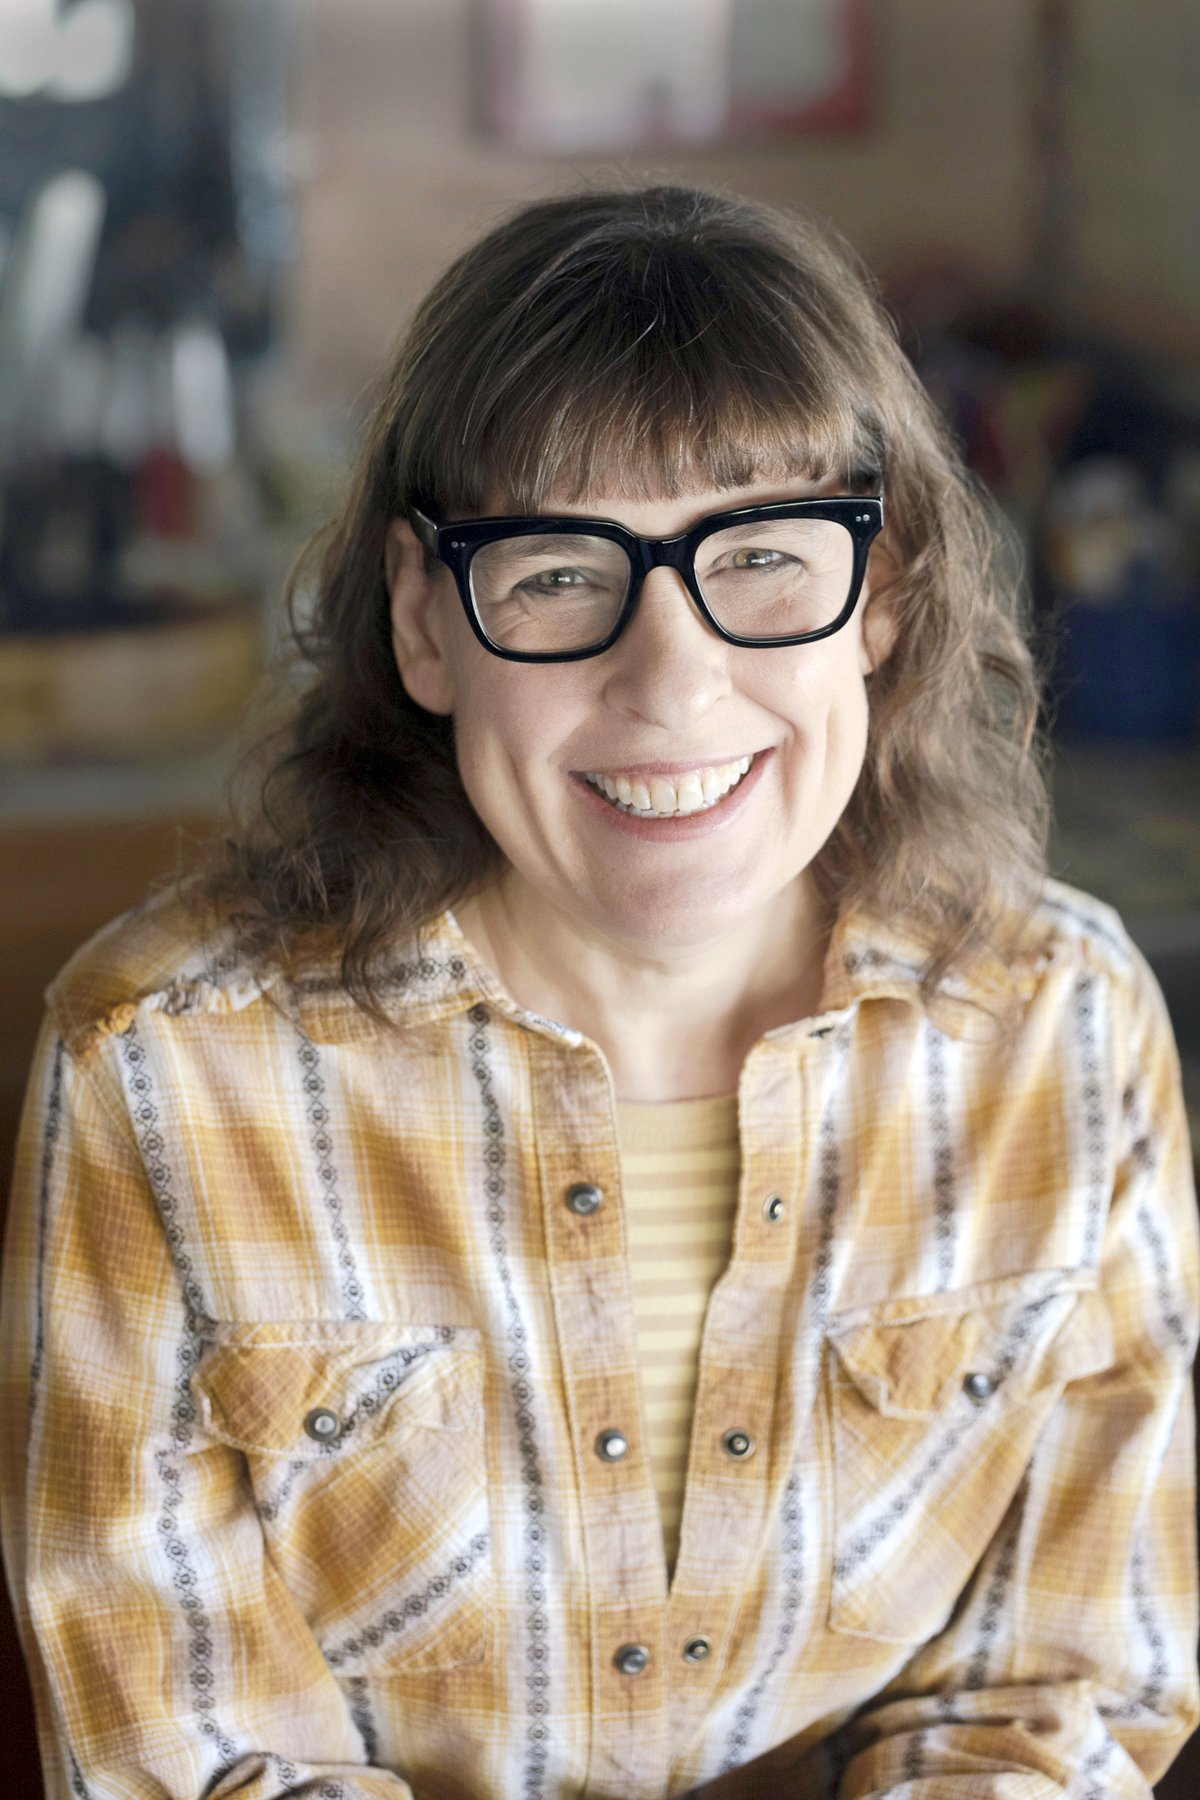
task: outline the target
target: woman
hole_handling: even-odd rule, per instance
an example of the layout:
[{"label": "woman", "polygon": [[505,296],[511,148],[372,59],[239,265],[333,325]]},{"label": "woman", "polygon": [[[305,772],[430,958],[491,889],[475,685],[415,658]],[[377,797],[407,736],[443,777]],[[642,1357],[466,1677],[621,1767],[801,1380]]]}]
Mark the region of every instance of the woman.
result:
[{"label": "woman", "polygon": [[532,205],[459,258],[414,317],[380,398],[356,485],[319,559],[310,685],[270,755],[262,808],[201,886],[117,921],[55,983],[30,1093],[8,1257],[8,1540],[53,1795],[469,1800],[532,1796],[1145,1796],[1197,1719],[1191,1364],[1200,1291],[1195,1210],[1176,1056],[1156,985],[1111,910],[1045,878],[1033,676],[977,501],[850,252],[818,227],[709,194],[660,187]]}]

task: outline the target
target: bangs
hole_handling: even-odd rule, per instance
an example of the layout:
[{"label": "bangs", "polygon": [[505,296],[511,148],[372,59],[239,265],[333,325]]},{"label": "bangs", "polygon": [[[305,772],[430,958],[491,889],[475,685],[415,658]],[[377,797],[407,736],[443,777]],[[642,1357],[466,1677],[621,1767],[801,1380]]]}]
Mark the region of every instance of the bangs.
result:
[{"label": "bangs", "polygon": [[812,293],[796,294],[794,268],[743,243],[722,265],[708,249],[633,242],[617,264],[609,243],[602,264],[580,256],[574,266],[529,283],[482,326],[473,353],[457,371],[451,403],[423,430],[418,485],[445,518],[471,512],[537,513],[553,498],[572,505],[604,493],[639,499],[674,497],[700,489],[732,490],[791,477],[836,478],[857,489],[879,482],[884,462],[883,424]]}]

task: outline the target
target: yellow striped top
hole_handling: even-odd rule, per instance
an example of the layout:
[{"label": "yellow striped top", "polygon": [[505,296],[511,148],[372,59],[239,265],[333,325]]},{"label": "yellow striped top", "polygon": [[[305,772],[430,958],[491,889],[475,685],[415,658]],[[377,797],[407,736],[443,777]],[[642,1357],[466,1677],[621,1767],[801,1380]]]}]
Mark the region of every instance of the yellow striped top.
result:
[{"label": "yellow striped top", "polygon": [[661,1512],[667,1567],[673,1570],[677,1552],[701,1335],[710,1292],[729,1260],[739,1173],[737,1095],[662,1103],[618,1103],[617,1118],[648,1455]]}]

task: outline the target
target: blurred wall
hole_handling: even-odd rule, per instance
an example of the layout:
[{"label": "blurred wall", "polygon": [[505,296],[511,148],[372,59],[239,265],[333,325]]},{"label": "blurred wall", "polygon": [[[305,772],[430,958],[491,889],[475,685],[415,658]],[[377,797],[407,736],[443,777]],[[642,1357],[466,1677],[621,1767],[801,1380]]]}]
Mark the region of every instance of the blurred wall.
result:
[{"label": "blurred wall", "polygon": [[1145,336],[1151,347],[1173,352],[1194,376],[1200,367],[1200,110],[1200,7],[1195,0],[1143,0],[1133,5],[1117,0],[1075,0],[1074,76],[1065,101],[1065,127],[1074,165],[1071,198],[1075,227],[1073,301],[1089,319],[1123,337]]},{"label": "blurred wall", "polygon": [[915,243],[953,243],[1003,278],[1020,267],[1029,227],[1028,119],[1033,7],[1029,0],[897,0],[879,8],[878,122],[858,136],[782,140],[768,146],[702,149],[691,145],[647,158],[533,156],[469,134],[471,0],[310,0],[299,42],[292,114],[309,166],[301,199],[299,256],[291,291],[291,375],[304,399],[341,406],[370,378],[408,311],[449,259],[507,210],[536,195],[621,169],[731,187],[753,197],[806,205],[826,213],[877,266]]},{"label": "blurred wall", "polygon": [[[1003,285],[1041,279],[1037,232],[1048,180],[1057,183],[1063,226],[1055,229],[1058,293],[1080,323],[1181,361],[1199,357],[1200,205],[1193,173],[1200,164],[1200,11],[1195,0],[1079,0],[1067,8],[1047,0],[880,0],[877,122],[859,135],[612,157],[532,156],[470,133],[472,0],[308,0],[300,29],[292,111],[306,170],[301,197],[299,258],[291,288],[289,382],[299,399],[342,410],[368,382],[411,307],[449,258],[507,210],[530,197],[623,170],[728,186],[753,197],[807,205],[833,218],[877,269],[890,268],[918,248],[948,248]],[[1064,81],[1047,120],[1044,108],[1057,14]]]}]

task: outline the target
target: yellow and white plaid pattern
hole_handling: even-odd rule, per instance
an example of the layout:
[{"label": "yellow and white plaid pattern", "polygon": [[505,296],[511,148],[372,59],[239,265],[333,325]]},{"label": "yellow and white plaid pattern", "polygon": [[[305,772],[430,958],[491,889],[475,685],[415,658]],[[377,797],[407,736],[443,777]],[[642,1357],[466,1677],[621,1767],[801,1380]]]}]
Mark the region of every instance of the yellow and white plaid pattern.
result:
[{"label": "yellow and white plaid pattern", "polygon": [[[820,1015],[765,1034],[744,1062],[737,1100],[742,1163],[731,1256],[704,1316],[678,1564],[669,1587],[646,1442],[612,1081],[594,1043],[513,1003],[446,914],[397,963],[392,1034],[368,1020],[326,976],[260,984],[219,946],[198,945],[174,902],[157,901],[93,939],[52,986],[19,1146],[3,1308],[3,1503],[8,1566],[36,1691],[48,1792],[56,1800],[403,1800],[651,1800],[694,1792],[747,1800],[1143,1800],[1199,1717],[1192,1387],[1200,1282],[1196,1207],[1176,1054],[1158,988],[1109,909],[1052,883],[1012,974],[1022,998],[1018,1024],[1002,1037],[979,1006],[1007,977],[995,968],[923,1007],[905,938],[847,917],[833,934]],[[567,1204],[581,1182],[601,1190],[599,1207]],[[614,1429],[630,1448],[613,1461],[596,1444]]]}]

